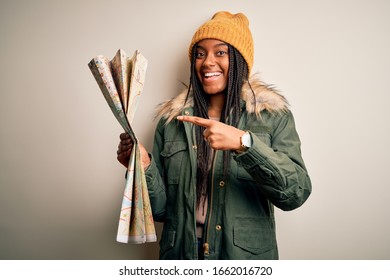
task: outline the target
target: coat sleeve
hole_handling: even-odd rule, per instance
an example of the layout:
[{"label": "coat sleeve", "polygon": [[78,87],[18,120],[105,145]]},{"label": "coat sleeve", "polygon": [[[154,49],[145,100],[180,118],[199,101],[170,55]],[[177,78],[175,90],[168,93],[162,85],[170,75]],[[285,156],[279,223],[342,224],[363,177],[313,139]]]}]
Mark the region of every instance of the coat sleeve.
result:
[{"label": "coat sleeve", "polygon": [[286,211],[295,209],[302,205],[307,199],[311,192],[311,182],[301,155],[301,143],[295,127],[295,123],[292,113],[290,111],[280,116],[275,117],[271,143],[271,147],[264,143],[253,133],[250,133],[254,144],[246,152],[235,156],[237,163],[246,169],[246,170],[252,177],[265,196],[277,207]]},{"label": "coat sleeve", "polygon": [[162,166],[161,152],[163,148],[164,139],[163,128],[163,124],[162,119],[157,126],[155,133],[153,149],[151,156],[151,163],[147,169],[145,173],[146,179],[153,215],[154,221],[163,221],[165,216],[165,211],[167,199],[166,190],[162,176],[163,173]]}]

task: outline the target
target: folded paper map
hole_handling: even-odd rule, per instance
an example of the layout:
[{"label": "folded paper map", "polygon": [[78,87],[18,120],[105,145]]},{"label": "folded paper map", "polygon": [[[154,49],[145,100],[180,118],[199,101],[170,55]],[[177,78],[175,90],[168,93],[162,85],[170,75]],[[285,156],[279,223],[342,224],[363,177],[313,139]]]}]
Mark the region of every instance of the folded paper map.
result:
[{"label": "folded paper map", "polygon": [[117,242],[138,244],[148,242],[153,242],[157,241],[145,176],[142,164],[139,144],[131,125],[143,88],[147,66],[147,60],[137,49],[132,58],[128,57],[122,49],[119,49],[113,59],[110,60],[103,56],[97,56],[90,61],[88,65],[100,88],[110,108],[122,127],[130,136],[134,143],[129,162],[118,228],[117,238]]}]

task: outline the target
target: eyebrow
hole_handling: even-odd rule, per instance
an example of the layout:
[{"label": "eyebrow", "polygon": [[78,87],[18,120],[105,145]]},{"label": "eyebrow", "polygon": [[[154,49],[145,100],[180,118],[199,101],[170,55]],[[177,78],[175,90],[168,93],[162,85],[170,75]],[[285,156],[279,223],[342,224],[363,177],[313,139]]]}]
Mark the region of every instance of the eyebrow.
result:
[{"label": "eyebrow", "polygon": [[[217,47],[224,46],[228,47],[228,44],[223,42],[219,43],[218,43],[213,46],[213,47]],[[198,44],[196,48],[206,49],[204,47]]]}]

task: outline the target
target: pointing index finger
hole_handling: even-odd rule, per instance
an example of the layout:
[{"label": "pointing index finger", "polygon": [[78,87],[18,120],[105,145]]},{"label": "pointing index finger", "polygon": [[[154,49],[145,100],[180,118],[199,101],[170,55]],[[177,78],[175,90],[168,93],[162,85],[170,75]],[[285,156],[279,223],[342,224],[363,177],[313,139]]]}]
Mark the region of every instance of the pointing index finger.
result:
[{"label": "pointing index finger", "polygon": [[189,122],[199,126],[206,127],[206,128],[209,127],[212,121],[208,119],[200,118],[202,117],[190,116],[179,116],[176,118],[180,121],[185,122]]}]

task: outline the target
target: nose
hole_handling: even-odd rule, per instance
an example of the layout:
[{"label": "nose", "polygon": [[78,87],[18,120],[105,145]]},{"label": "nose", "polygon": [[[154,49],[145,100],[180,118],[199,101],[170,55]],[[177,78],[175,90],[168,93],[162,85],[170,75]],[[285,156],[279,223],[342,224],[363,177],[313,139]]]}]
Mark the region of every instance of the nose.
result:
[{"label": "nose", "polygon": [[203,62],[203,65],[206,66],[211,66],[215,65],[215,55],[214,57],[213,53],[208,53],[205,58]]}]

